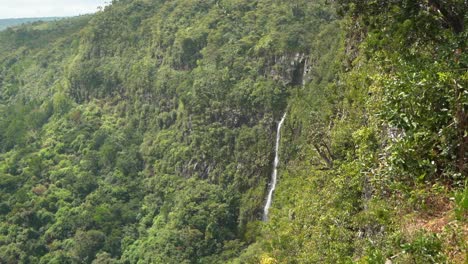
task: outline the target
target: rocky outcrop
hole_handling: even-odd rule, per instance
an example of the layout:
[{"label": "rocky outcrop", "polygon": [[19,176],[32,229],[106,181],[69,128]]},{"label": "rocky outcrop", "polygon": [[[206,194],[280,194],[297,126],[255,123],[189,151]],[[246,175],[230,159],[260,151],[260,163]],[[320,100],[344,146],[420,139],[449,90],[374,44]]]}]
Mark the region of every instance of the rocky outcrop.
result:
[{"label": "rocky outcrop", "polygon": [[296,53],[294,54],[288,54],[280,56],[275,56],[266,62],[266,67],[265,74],[269,77],[276,81],[280,82],[284,85],[287,86],[291,85],[296,86],[302,86],[306,84],[310,79],[309,73],[311,68],[309,57],[306,53]]}]

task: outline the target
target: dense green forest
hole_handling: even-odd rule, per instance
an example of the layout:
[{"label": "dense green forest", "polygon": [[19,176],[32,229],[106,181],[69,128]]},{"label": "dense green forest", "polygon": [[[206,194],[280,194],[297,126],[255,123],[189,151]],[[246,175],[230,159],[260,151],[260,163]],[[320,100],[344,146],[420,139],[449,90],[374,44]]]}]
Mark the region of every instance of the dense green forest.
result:
[{"label": "dense green forest", "polygon": [[53,21],[58,20],[63,18],[57,17],[44,17],[42,18],[18,18],[4,19],[0,19],[0,31],[6,29],[6,28],[20,25],[28,23],[40,22],[49,21]]},{"label": "dense green forest", "polygon": [[[0,32],[0,263],[168,263],[466,263],[468,259],[468,134],[467,130],[468,90],[468,3],[464,0],[171,0],[115,0],[102,11],[92,15],[16,26]],[[281,134],[279,176],[268,221],[261,221],[274,158],[277,123],[286,112],[287,116]]]}]

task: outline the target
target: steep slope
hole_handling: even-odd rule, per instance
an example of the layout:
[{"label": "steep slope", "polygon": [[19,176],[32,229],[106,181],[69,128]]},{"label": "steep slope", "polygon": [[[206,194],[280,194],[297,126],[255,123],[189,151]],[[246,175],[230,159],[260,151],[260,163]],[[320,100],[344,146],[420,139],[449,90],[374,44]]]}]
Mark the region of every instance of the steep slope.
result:
[{"label": "steep slope", "polygon": [[310,69],[314,77],[300,90],[290,95],[288,101],[289,113],[284,127],[279,181],[270,220],[260,233],[261,238],[241,257],[252,262],[275,263],[467,263],[468,223],[467,153],[468,137],[466,126],[468,103],[467,39],[468,5],[465,1],[339,1],[338,11],[345,16],[341,24],[346,33],[341,39],[328,36],[341,34],[328,25],[316,36],[314,47],[322,53],[310,53],[315,62]]},{"label": "steep slope", "polygon": [[[396,1],[379,4],[375,1],[179,0],[118,0],[95,15],[21,26],[0,32],[0,263],[351,263],[435,263],[448,262],[463,263],[467,247],[466,128],[467,93],[466,16],[466,3],[460,0],[440,1]],[[273,164],[277,123],[286,111],[287,116],[282,127],[278,180],[267,222],[261,221]]]},{"label": "steep slope", "polygon": [[251,242],[248,223],[260,220],[273,158],[276,121],[285,110],[287,97],[301,81],[304,62],[300,55],[311,49],[311,41],[321,25],[334,19],[330,9],[323,2],[231,1],[116,1],[97,15],[17,27],[0,33],[1,93],[0,146],[1,229],[0,258],[5,263],[85,263],[121,260],[126,263],[222,263],[239,255],[240,251]]}]

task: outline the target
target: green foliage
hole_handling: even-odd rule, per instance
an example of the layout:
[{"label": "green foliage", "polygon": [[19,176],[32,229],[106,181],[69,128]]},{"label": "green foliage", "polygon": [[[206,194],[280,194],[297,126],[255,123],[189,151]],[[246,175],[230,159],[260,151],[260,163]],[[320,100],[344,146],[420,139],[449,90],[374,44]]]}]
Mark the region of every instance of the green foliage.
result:
[{"label": "green foliage", "polygon": [[[261,236],[251,248],[260,247],[263,252],[256,254],[257,258],[245,262],[286,263],[383,263],[390,259],[397,263],[438,263],[447,261],[460,262],[465,256],[449,241],[463,239],[464,233],[459,230],[452,232],[450,224],[445,224],[437,231],[422,225],[417,226],[417,235],[407,230],[408,223],[400,220],[403,214],[413,221],[425,218],[441,221],[442,215],[450,219],[463,217],[463,186],[466,175],[466,121],[466,89],[459,85],[466,82],[466,54],[462,52],[467,29],[459,30],[457,23],[466,24],[466,4],[461,1],[400,1],[393,2],[364,1],[339,1],[338,11],[347,13],[341,24],[348,31],[345,37],[330,32],[337,32],[332,23],[323,27],[316,45],[321,53],[309,68],[312,79],[301,89],[292,91],[288,101],[289,113],[283,133],[282,156],[284,162],[280,170],[280,182],[276,192],[271,218],[261,232]],[[451,188],[456,190],[454,215],[450,207]],[[451,232],[452,238],[445,238],[445,232]],[[266,37],[261,45],[269,44]]]},{"label": "green foliage", "polygon": [[133,263],[140,261],[163,263],[223,263],[239,255],[245,246],[256,238],[252,235],[244,235],[250,222],[259,218],[272,157],[274,120],[284,112],[291,84],[298,74],[298,67],[289,65],[295,53],[310,49],[314,35],[322,21],[329,22],[332,17],[322,1],[311,3],[304,1],[295,3],[268,1],[256,3],[249,1],[137,1],[115,1],[103,11],[94,15],[16,27],[0,33],[0,112],[0,153],[1,223],[6,225],[5,237],[20,241],[17,237],[29,230],[34,233],[24,245],[0,245],[4,258],[42,263],[109,262],[123,260]]},{"label": "green foliage", "polygon": [[105,235],[101,232],[96,230],[90,230],[85,232],[79,231],[75,234],[74,239],[74,244],[73,248],[72,253],[76,259],[82,262],[87,263],[91,263],[91,260],[93,260],[96,254],[96,252],[100,250],[104,244],[105,239]]},{"label": "green foliage", "polygon": [[5,29],[11,27],[28,23],[32,23],[37,24],[43,22],[58,20],[61,19],[58,17],[46,17],[42,18],[27,18],[7,19],[0,19],[0,31]]},{"label": "green foliage", "polygon": [[440,240],[434,235],[430,235],[418,234],[414,240],[410,243],[406,243],[401,245],[401,247],[408,256],[404,257],[409,261],[411,258],[413,262],[418,263],[439,263],[445,261],[445,257],[441,253],[442,244]]},{"label": "green foliage", "polygon": [[[0,263],[352,263],[381,263],[393,257],[396,261],[422,263],[450,261],[450,245],[445,236],[422,232],[407,235],[399,218],[412,212],[440,217],[438,210],[445,208],[449,192],[455,197],[455,216],[465,225],[466,206],[466,131],[466,54],[464,50],[466,14],[463,1],[384,1],[275,1],[271,0],[171,1],[119,0],[94,15],[26,25],[0,31]],[[280,175],[269,222],[259,222],[272,164],[276,121],[287,110],[287,118],[282,133]],[[453,237],[460,241],[460,229],[452,228]]]},{"label": "green foliage", "polygon": [[468,213],[468,189],[465,185],[464,189],[460,190],[455,193],[455,198],[456,204],[455,213],[457,218],[462,221],[467,219],[466,217]]}]

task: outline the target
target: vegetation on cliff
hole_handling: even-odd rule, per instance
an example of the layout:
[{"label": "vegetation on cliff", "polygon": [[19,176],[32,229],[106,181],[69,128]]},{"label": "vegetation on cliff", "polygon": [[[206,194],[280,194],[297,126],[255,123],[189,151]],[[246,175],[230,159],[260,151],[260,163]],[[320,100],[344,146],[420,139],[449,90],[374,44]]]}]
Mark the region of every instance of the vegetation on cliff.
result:
[{"label": "vegetation on cliff", "polygon": [[[466,170],[468,72],[466,1],[378,1],[176,0],[118,0],[98,14],[16,27],[0,31],[0,263],[384,263],[389,260],[398,263],[462,263],[466,258],[468,196]],[[279,179],[268,223],[260,221],[273,162],[276,122],[288,111],[281,137]]]}]

